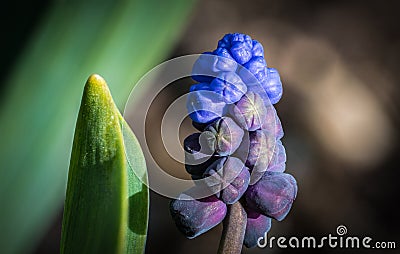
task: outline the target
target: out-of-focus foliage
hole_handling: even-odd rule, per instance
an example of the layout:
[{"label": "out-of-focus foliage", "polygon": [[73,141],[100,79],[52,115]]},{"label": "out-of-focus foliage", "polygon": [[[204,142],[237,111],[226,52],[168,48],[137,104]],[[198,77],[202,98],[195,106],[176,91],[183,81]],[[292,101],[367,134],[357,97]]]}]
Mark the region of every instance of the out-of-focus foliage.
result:
[{"label": "out-of-focus foliage", "polygon": [[62,202],[67,175],[68,161],[72,143],[74,125],[78,110],[83,81],[93,72],[101,73],[108,81],[118,107],[122,108],[135,82],[148,70],[168,54],[182,28],[194,1],[177,0],[169,1],[143,0],[131,1],[107,1],[57,1],[50,7],[7,81],[6,94],[2,94],[0,113],[0,130],[1,136],[0,155],[0,228],[2,232],[0,239],[0,249],[5,253],[25,253],[33,247],[49,223]]}]

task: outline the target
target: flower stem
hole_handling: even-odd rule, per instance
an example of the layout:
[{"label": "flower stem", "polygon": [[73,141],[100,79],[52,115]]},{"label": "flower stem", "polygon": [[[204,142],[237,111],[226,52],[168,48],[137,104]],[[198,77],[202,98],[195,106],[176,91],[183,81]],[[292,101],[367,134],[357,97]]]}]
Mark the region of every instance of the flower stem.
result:
[{"label": "flower stem", "polygon": [[243,241],[245,233],[247,218],[246,212],[239,201],[228,207],[228,213],[226,217],[223,222],[223,230],[218,250],[218,254],[240,254],[242,249]]}]

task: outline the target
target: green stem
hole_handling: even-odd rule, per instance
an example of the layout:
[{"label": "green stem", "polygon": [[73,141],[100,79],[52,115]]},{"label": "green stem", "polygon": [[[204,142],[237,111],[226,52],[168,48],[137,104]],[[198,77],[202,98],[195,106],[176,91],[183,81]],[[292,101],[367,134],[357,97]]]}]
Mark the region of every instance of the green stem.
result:
[{"label": "green stem", "polygon": [[240,202],[236,202],[228,207],[228,212],[226,217],[223,223],[223,230],[218,250],[218,254],[240,254],[242,249],[243,241],[245,233],[247,218],[246,212]]}]

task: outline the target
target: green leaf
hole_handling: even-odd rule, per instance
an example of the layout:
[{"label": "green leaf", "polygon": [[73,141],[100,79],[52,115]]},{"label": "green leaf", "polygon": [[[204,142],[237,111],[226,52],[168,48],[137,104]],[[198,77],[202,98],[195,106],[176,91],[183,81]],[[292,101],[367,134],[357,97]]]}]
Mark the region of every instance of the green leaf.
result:
[{"label": "green leaf", "polygon": [[0,131],[1,135],[0,150],[0,228],[4,234],[0,239],[0,251],[6,253],[29,253],[42,237],[62,206],[65,190],[73,133],[82,93],[82,81],[92,73],[101,73],[108,81],[117,106],[122,110],[131,90],[141,76],[168,56],[183,28],[194,2],[193,0],[173,0],[169,1],[149,0],[116,1],[112,0],[99,0],[76,1],[67,0],[52,2],[16,61],[16,65],[3,84],[5,88],[0,97]]},{"label": "green leaf", "polygon": [[141,149],[138,141],[130,128],[121,115],[122,129],[127,157],[128,171],[129,214],[128,232],[125,253],[143,253],[146,241],[148,221],[149,194],[147,184],[148,183],[146,167],[144,156]]},{"label": "green leaf", "polygon": [[122,117],[113,101],[106,83],[103,78],[97,75],[92,75],[86,83],[76,126],[70,165],[64,212],[61,246],[61,253],[144,253],[148,218],[148,196],[146,167],[144,157],[136,138]]}]

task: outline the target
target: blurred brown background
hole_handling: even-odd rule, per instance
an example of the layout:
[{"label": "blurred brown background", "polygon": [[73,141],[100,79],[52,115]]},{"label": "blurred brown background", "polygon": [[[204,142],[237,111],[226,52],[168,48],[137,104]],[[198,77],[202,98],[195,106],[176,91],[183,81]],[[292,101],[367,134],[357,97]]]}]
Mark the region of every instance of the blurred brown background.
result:
[{"label": "blurred brown background", "polygon": [[[398,14],[399,8],[395,1],[270,1],[206,0],[199,1],[174,52],[171,57],[203,52],[214,49],[218,40],[226,33],[239,32],[249,34],[264,45],[268,65],[277,68],[280,72],[284,87],[284,96],[276,106],[285,131],[283,142],[286,147],[288,159],[287,170],[297,178],[299,187],[298,197],[288,217],[282,222],[274,221],[269,236],[311,236],[318,237],[335,234],[337,226],[343,224],[348,228],[348,235],[369,236],[375,241],[395,241],[398,250],[400,246],[400,220],[397,215],[399,173],[397,163],[399,147],[399,89],[400,43]],[[151,192],[150,222],[146,253],[216,253],[221,230],[220,226],[194,240],[188,240],[179,233],[169,215],[167,198]],[[24,45],[24,38],[29,35],[30,28],[42,11],[47,7],[43,5],[36,5],[33,12],[27,10],[18,26],[21,32],[11,36],[6,47],[15,44],[13,49],[6,52],[3,46],[2,77],[7,76],[7,68]],[[60,213],[37,249],[35,253],[58,253],[62,212],[61,206]],[[333,253],[340,252],[363,253],[367,250],[313,249],[287,250],[275,248],[271,249],[244,249],[243,253],[274,253],[303,252]],[[6,22],[17,19],[10,15],[2,19],[2,31],[8,31]],[[378,253],[399,253],[392,250],[374,250]],[[18,13],[16,8],[10,7],[7,12]],[[183,166],[175,169],[182,172]]]}]

